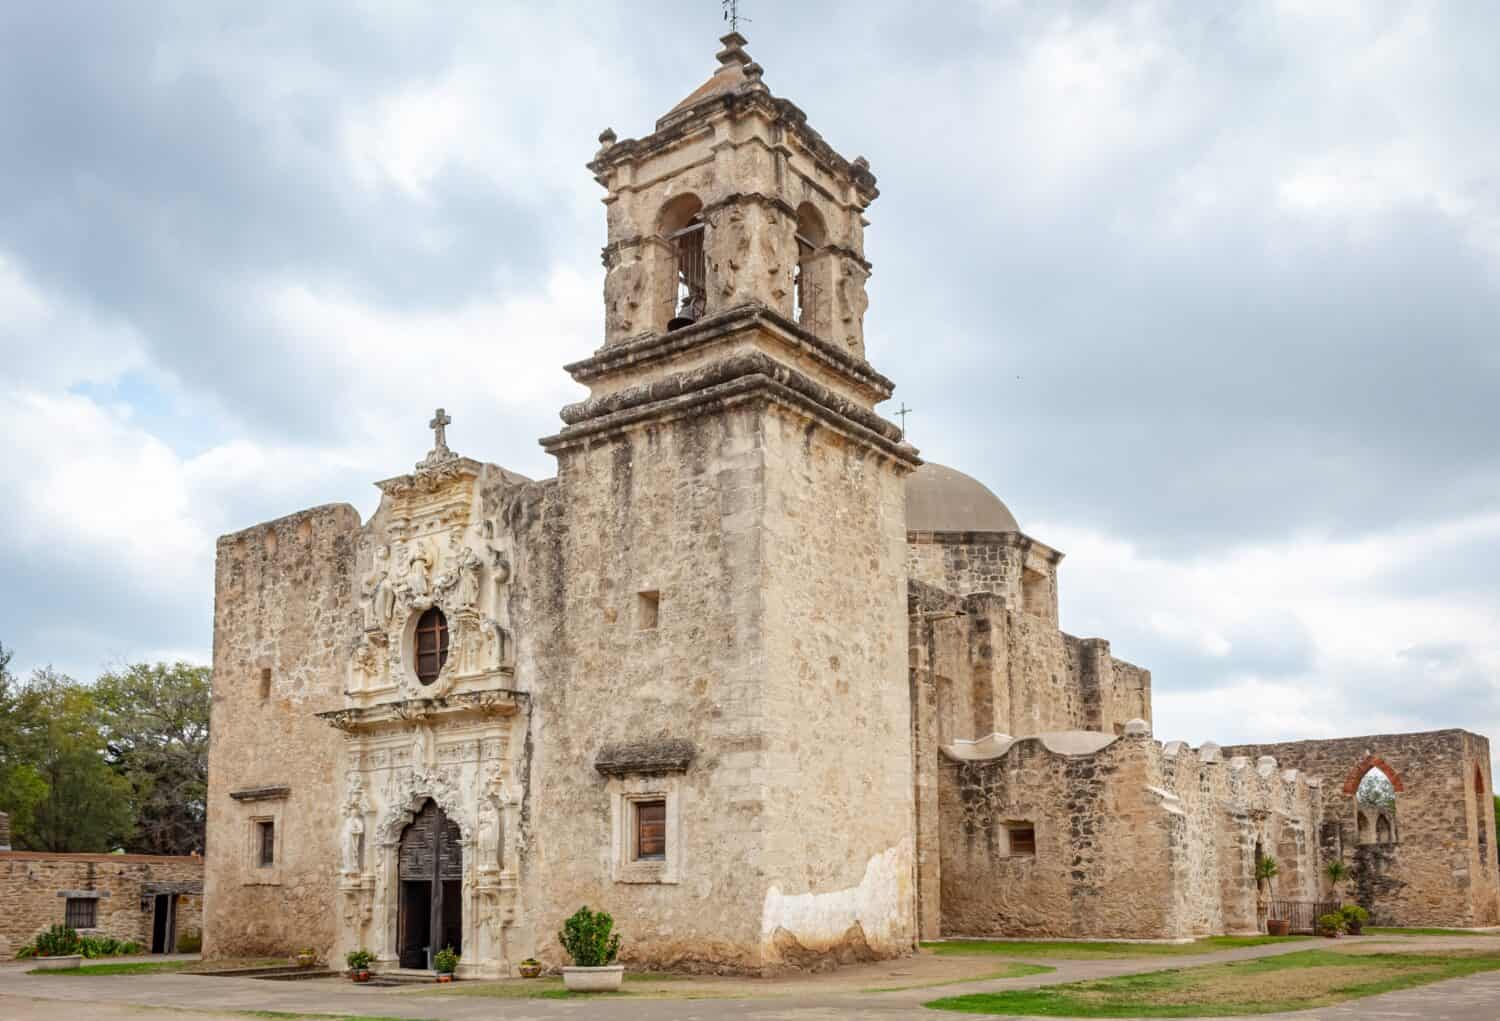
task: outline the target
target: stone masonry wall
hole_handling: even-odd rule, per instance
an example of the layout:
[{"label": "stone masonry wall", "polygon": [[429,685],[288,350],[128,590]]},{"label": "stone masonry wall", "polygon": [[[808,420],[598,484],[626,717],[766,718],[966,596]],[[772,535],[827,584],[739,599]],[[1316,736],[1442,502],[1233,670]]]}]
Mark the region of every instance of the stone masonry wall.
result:
[{"label": "stone masonry wall", "polygon": [[[1281,764],[1324,779],[1324,812],[1334,825],[1331,843],[1358,872],[1344,896],[1359,899],[1377,924],[1423,926],[1471,926],[1500,924],[1500,884],[1493,851],[1481,852],[1480,833],[1493,834],[1493,807],[1488,740],[1460,729],[1425,733],[1386,735],[1225,747],[1225,755],[1273,755]],[[1395,812],[1397,841],[1391,845],[1359,845],[1353,787],[1369,769],[1382,766],[1399,782]],[[1483,782],[1484,792],[1475,793],[1476,771]]]},{"label": "stone masonry wall", "polygon": [[[521,629],[518,674],[534,668],[527,849],[522,865],[525,909],[538,917],[537,955],[555,962],[561,953],[549,934],[581,903],[612,911],[633,963],[706,969],[764,970],[812,958],[909,949],[911,793],[908,711],[901,652],[901,489],[874,466],[777,417],[761,402],[748,402],[613,436],[609,442],[561,452],[554,521],[539,520],[527,535],[528,619],[538,623],[534,644]],[[622,796],[660,791],[668,800],[669,878],[622,877],[613,833]],[[697,754],[685,772],[657,777],[604,778],[592,766],[605,746],[662,739],[689,740]],[[642,627],[642,593],[656,593],[656,627]],[[845,630],[852,619],[887,621],[886,632]],[[854,947],[843,938],[858,920],[869,948]],[[767,521],[781,514],[789,519],[785,535]],[[841,921],[835,939],[826,939],[831,919]]]},{"label": "stone masonry wall", "polygon": [[[360,518],[349,505],[330,504],[220,538],[217,552],[213,675],[206,854],[204,954],[209,957],[276,954],[310,945],[328,954],[336,938],[338,789],[341,737],[313,713],[341,707],[349,654],[348,636],[355,633],[357,609],[352,573]],[[269,818],[275,825],[276,863],[267,869],[255,864],[254,821]]]},{"label": "stone masonry wall", "polygon": [[[1151,938],[1173,936],[1175,904],[1171,883],[1170,853],[1181,818],[1163,810],[1161,799],[1148,788],[1160,786],[1160,761],[1150,738],[1117,739],[1096,754],[1071,755],[1049,749],[1047,737],[1020,739],[998,758],[981,762],[957,762],[946,757],[940,762],[942,931],[946,936],[1058,936]],[[1012,854],[1008,828],[1023,822],[1034,826],[1035,854]]]},{"label": "stone masonry wall", "polygon": [[0,852],[0,958],[8,958],[47,927],[65,922],[66,894],[71,891],[97,892],[96,926],[79,932],[142,943],[149,950],[154,914],[154,900],[142,894],[151,883],[178,884],[193,891],[178,896],[177,933],[201,930],[201,892],[205,865],[200,857],[85,854],[53,854],[42,852]]}]

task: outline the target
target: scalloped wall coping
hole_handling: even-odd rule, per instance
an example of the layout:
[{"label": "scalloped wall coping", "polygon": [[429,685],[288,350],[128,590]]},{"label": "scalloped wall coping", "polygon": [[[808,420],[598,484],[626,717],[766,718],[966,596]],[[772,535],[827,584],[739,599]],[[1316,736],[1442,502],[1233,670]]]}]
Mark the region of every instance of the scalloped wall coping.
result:
[{"label": "scalloped wall coping", "polygon": [[1053,753],[1068,756],[1082,756],[1096,754],[1120,739],[1115,735],[1094,731],[1062,731],[1045,733],[1018,739],[999,733],[975,740],[957,740],[940,748],[943,754],[956,761],[989,761],[1000,758],[1016,745],[1024,741],[1036,741]]}]

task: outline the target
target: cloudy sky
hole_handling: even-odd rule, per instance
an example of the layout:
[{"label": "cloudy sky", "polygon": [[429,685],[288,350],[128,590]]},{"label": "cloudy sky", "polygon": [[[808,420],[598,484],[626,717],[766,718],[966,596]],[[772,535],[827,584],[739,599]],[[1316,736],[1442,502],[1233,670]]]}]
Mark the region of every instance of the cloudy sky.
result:
[{"label": "cloudy sky", "polygon": [[[871,209],[869,355],[911,407],[910,436],[927,457],[965,469],[998,491],[1031,534],[1063,549],[1063,626],[1154,670],[1158,737],[1224,741],[1466,726],[1500,738],[1500,138],[1500,7],[1453,3],[1035,3],[747,3],[749,45],[774,92],[796,100],[837,149],[870,159],[883,195]],[[348,500],[369,514],[382,479],[422,456],[432,407],[446,406],[456,449],[540,478],[553,471],[535,439],[557,428],[556,409],[580,393],[559,367],[601,343],[602,193],[584,169],[603,127],[636,136],[712,71],[721,26],[715,1],[622,4],[266,3],[0,4],[0,431],[0,637],[23,671],[47,662],[83,678],[125,659],[210,656],[214,537],[311,504]]]}]

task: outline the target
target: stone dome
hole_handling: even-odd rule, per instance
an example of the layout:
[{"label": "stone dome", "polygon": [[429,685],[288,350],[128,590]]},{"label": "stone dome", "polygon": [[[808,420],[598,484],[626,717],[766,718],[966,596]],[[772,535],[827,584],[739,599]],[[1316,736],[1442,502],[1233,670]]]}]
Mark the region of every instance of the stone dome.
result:
[{"label": "stone dome", "polygon": [[940,532],[988,531],[993,532],[1020,532],[1019,525],[1007,506],[984,485],[968,475],[946,466],[929,462],[916,469],[908,478],[906,489],[907,531]]}]

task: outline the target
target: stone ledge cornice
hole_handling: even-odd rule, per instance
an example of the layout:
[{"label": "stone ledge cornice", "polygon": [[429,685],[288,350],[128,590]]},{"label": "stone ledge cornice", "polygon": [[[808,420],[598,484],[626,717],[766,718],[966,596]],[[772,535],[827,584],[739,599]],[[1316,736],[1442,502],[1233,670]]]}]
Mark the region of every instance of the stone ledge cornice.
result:
[{"label": "stone ledge cornice", "polygon": [[853,356],[764,305],[756,303],[740,306],[712,315],[679,330],[647,334],[599,349],[592,357],[563,366],[575,380],[585,385],[618,372],[635,369],[667,359],[694,348],[725,342],[746,329],[759,326],[790,347],[838,372],[877,402],[889,398],[896,388],[894,382],[877,371],[864,360]]},{"label": "stone ledge cornice", "polygon": [[754,374],[734,378],[723,383],[594,418],[566,427],[559,433],[539,440],[545,451],[555,455],[646,422],[658,423],[717,411],[757,398],[769,400],[814,419],[852,441],[865,444],[911,471],[922,463],[915,449],[908,444],[892,440],[805,396],[789,386],[763,374]]},{"label": "stone ledge cornice", "polygon": [[314,714],[337,729],[350,733],[381,726],[437,717],[469,714],[506,716],[516,714],[529,700],[529,692],[510,689],[492,689],[482,691],[462,692],[429,698],[409,699],[378,704],[366,707],[351,707]]},{"label": "stone ledge cornice", "polygon": [[1039,554],[1054,565],[1062,560],[1065,554],[1018,531],[907,531],[907,543],[913,545],[935,544],[942,545],[1005,546]]},{"label": "stone ledge cornice", "polygon": [[237,790],[229,792],[230,798],[237,801],[248,802],[271,800],[283,800],[289,797],[291,789],[289,784],[277,784]]},{"label": "stone ledge cornice", "polygon": [[857,403],[839,395],[762,351],[742,351],[698,369],[674,374],[600,397],[566,406],[561,411],[562,421],[571,426],[631,409],[679,397],[743,377],[764,376],[785,386],[893,442],[902,440],[899,428]]}]

